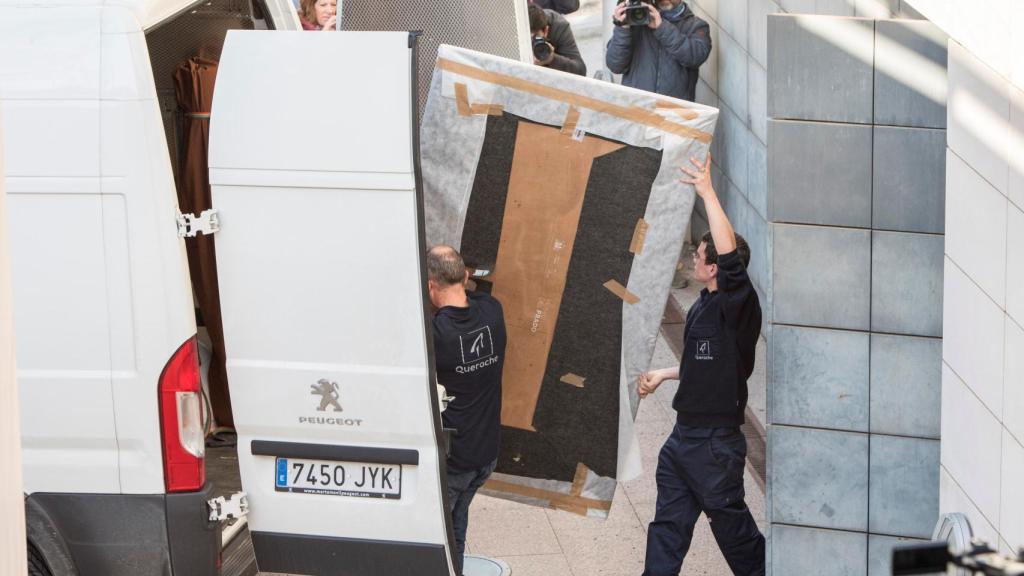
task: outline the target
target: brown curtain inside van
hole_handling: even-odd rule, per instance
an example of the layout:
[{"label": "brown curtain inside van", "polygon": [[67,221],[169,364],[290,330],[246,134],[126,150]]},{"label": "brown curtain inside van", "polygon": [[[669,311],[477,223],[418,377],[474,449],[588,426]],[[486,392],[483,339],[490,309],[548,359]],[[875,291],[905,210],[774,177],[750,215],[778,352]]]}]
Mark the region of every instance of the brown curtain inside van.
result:
[{"label": "brown curtain inside van", "polygon": [[[201,55],[182,62],[173,74],[177,103],[184,116],[177,191],[180,210],[184,213],[198,214],[212,206],[208,170],[209,121],[218,62],[211,58]],[[233,420],[225,364],[226,358],[216,268],[215,246],[213,236],[200,235],[194,238],[186,238],[186,244],[191,278],[200,314],[209,334],[213,349],[208,374],[208,381],[213,415],[218,426],[233,426]]]}]

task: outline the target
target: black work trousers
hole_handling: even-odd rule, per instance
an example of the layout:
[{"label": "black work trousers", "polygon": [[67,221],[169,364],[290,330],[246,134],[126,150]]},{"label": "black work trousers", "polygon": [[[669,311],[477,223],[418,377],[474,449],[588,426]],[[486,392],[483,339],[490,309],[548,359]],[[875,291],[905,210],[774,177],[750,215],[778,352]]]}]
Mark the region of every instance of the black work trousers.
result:
[{"label": "black work trousers", "polygon": [[649,525],[644,576],[677,576],[690,546],[695,524],[702,511],[707,515],[714,536],[733,573],[739,576],[760,576],[765,574],[765,541],[744,501],[745,494],[743,480],[747,442],[738,428],[687,428],[677,424],[660,452],[656,476],[658,492],[655,517]]}]

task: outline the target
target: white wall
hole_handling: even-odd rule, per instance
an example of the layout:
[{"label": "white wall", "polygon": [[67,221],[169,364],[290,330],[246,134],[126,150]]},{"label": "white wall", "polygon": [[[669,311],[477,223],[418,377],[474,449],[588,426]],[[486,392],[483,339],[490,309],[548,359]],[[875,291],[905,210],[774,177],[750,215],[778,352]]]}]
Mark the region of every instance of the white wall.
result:
[{"label": "white wall", "polygon": [[0,574],[11,575],[26,574],[26,545],[24,509],[21,475],[20,430],[18,414],[18,403],[15,373],[9,253],[7,241],[7,216],[3,172],[3,132],[0,124],[0,472],[0,555]]},{"label": "white wall", "polygon": [[1024,65],[1020,60],[1024,3],[995,0],[979,11],[977,2],[916,0],[914,7],[949,33],[949,71],[944,338],[940,507],[942,512],[961,511],[970,518],[975,534],[1009,552],[1024,544],[1024,379],[1024,88]]}]

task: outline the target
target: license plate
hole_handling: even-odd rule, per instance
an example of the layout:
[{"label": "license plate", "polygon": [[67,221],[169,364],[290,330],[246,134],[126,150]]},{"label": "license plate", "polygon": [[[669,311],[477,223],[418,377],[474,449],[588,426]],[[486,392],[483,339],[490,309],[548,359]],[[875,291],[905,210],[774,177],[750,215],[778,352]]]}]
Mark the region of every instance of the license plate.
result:
[{"label": "license plate", "polygon": [[281,492],[393,499],[401,499],[402,465],[312,460],[288,458],[276,458],[275,490]]}]

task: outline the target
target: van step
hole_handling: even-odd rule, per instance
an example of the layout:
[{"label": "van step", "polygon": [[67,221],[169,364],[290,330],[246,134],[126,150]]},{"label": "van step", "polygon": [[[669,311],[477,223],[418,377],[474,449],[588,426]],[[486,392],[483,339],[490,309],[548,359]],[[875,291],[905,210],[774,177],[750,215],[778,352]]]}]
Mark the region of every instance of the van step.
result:
[{"label": "van step", "polygon": [[228,544],[222,552],[222,561],[221,576],[255,576],[257,572],[253,546],[247,526],[241,530]]}]

